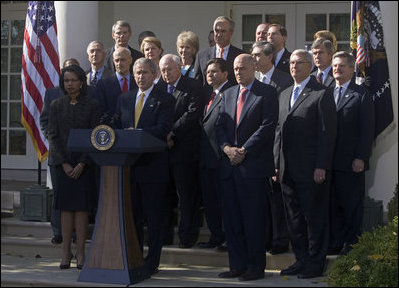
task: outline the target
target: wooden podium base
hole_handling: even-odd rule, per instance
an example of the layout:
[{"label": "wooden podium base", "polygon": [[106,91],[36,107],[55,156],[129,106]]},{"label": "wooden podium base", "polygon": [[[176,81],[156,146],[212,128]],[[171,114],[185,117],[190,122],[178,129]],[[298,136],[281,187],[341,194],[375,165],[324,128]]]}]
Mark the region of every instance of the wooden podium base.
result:
[{"label": "wooden podium base", "polygon": [[151,277],[149,273],[143,265],[143,256],[138,241],[132,213],[130,182],[130,166],[101,166],[101,179],[99,204],[96,218],[96,222],[91,246],[83,268],[77,281],[82,282],[111,283],[127,285],[139,282]]}]

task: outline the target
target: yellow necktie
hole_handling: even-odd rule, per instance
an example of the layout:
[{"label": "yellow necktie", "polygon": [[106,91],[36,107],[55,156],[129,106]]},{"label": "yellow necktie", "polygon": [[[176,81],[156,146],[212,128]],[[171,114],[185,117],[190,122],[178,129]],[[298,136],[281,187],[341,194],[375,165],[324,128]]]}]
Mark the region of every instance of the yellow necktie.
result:
[{"label": "yellow necktie", "polygon": [[140,117],[143,107],[143,105],[145,94],[146,93],[142,92],[139,97],[139,99],[136,106],[135,107],[135,128],[137,128],[138,121]]}]

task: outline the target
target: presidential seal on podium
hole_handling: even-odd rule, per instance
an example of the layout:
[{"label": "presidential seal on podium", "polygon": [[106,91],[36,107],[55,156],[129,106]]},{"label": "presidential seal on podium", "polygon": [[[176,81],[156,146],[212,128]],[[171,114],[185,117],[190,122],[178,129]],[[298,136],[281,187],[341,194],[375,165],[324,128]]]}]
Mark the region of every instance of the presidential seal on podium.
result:
[{"label": "presidential seal on podium", "polygon": [[110,126],[106,125],[100,125],[96,127],[92,130],[91,137],[91,142],[94,147],[98,150],[103,151],[105,151],[109,149],[113,146],[115,139],[115,133],[113,129]]}]

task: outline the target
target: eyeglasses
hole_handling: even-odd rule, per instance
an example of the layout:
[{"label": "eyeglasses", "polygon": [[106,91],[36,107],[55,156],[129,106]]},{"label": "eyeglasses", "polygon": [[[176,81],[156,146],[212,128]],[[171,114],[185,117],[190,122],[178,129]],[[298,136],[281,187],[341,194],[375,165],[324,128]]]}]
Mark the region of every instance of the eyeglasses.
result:
[{"label": "eyeglasses", "polygon": [[73,82],[77,82],[81,80],[77,79],[64,79],[64,83]]}]

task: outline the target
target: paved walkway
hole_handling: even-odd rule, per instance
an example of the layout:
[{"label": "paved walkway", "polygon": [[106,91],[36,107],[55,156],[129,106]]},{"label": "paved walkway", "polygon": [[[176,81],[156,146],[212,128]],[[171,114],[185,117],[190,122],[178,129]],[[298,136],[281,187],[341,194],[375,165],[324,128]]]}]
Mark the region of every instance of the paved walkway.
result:
[{"label": "paved walkway", "polygon": [[[255,281],[241,282],[236,279],[228,280],[218,278],[218,274],[227,270],[219,268],[202,266],[189,266],[185,265],[173,266],[169,266],[161,265],[158,273],[153,275],[151,279],[132,285],[132,287],[228,287],[328,287],[324,277],[312,279],[298,279],[294,276],[286,277],[279,276],[279,271],[267,271],[265,279]],[[93,283],[77,282],[79,272],[76,268],[76,261],[72,261],[71,269],[61,270],[58,268],[59,264],[59,259],[41,258],[31,258],[20,256],[14,256],[1,254],[1,275],[2,287],[11,286],[65,286],[108,287],[110,286],[121,287],[125,285],[116,285]]]}]

